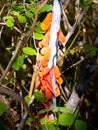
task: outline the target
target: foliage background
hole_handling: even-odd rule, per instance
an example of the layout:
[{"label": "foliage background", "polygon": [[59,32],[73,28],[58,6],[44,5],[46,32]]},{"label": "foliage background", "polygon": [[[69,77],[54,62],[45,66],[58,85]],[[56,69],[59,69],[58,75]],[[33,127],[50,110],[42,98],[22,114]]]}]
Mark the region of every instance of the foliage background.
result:
[{"label": "foliage background", "polygon": [[[44,1],[40,0],[22,0],[24,1],[16,0],[1,0],[0,3],[0,75],[1,77],[8,64],[11,66],[2,80],[2,85],[5,85],[21,95],[27,103],[29,99],[28,95],[30,94],[30,86],[32,82],[32,76],[34,72],[34,66],[36,63],[36,54],[38,41],[39,41],[43,38],[44,32],[40,28],[40,24],[45,17],[47,13],[51,11],[52,7],[52,2],[51,0],[40,10],[38,14],[36,12],[37,10]],[[65,49],[68,49],[67,54],[62,60],[59,64],[61,70],[64,81],[63,88],[64,95],[63,100],[60,96],[59,106],[62,107],[65,105],[72,91],[75,86],[80,73],[79,66],[80,68],[81,59],[86,57],[90,54],[92,56],[96,54],[96,50],[94,47],[95,40],[98,38],[98,2],[90,0],[81,0],[80,5],[81,9],[86,9],[86,13],[83,18],[81,22],[76,30],[69,40],[67,44]],[[78,123],[82,124],[78,121],[83,120],[83,126],[87,125],[89,130],[97,130],[98,128],[98,97],[98,76],[97,71],[93,74],[92,74],[86,90],[82,97],[80,104],[80,108],[77,115],[77,121],[74,126],[73,123],[65,124],[66,120],[74,121],[73,116],[69,117],[65,117],[65,115],[63,120],[63,115],[59,117],[63,122],[58,123],[62,125],[60,129],[64,129],[62,126],[67,126],[67,129],[83,130],[82,126]],[[9,96],[4,95],[0,95],[0,129],[4,130],[5,129],[16,129],[19,122],[23,113],[23,106],[17,101]],[[77,15],[75,5],[75,0],[72,1],[68,0],[64,3],[66,14],[72,26],[76,19]],[[9,63],[12,56],[15,55],[15,50],[20,43],[21,40],[25,41],[21,43],[24,46],[21,46],[19,51],[17,54],[18,58],[14,61],[12,67]],[[34,129],[33,126],[32,120],[29,116],[24,127],[25,130],[30,129]],[[62,16],[61,23],[61,28],[64,34],[68,33]],[[38,112],[37,108],[36,101],[32,105],[32,111]],[[50,125],[51,123],[47,126],[52,130],[57,129],[57,124]],[[9,106],[10,103],[9,112],[7,112],[5,108]],[[77,35],[75,42],[74,39],[78,32],[79,32],[78,37]],[[37,16],[37,21],[34,21],[35,16]],[[71,48],[68,46],[73,42]],[[35,125],[37,130],[37,126],[41,126],[38,124]],[[42,130],[46,129],[43,125]],[[57,109],[57,115],[59,112]],[[32,26],[34,26],[33,31]],[[40,97],[36,97],[37,99]],[[4,102],[4,104],[1,103]],[[33,32],[35,33],[30,33]],[[65,110],[60,110],[63,111]]]}]

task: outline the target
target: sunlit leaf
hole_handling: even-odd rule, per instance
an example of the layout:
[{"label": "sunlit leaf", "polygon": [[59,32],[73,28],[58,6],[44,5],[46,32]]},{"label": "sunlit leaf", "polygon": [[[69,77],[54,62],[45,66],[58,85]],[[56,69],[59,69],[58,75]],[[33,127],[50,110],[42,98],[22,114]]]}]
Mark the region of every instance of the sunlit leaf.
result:
[{"label": "sunlit leaf", "polygon": [[71,113],[71,110],[65,107],[53,107],[52,110],[56,112],[59,112],[57,111],[64,113]]},{"label": "sunlit leaf", "polygon": [[31,12],[35,14],[37,9],[33,7],[33,8],[30,9]]},{"label": "sunlit leaf", "polygon": [[14,17],[12,16],[7,16],[3,17],[4,20],[8,20],[8,19],[14,22]]},{"label": "sunlit leaf", "polygon": [[19,12],[17,11],[12,11],[12,13],[16,16],[20,15],[19,14]]},{"label": "sunlit leaf", "polygon": [[26,64],[23,64],[22,67],[24,70],[28,67],[27,66]]},{"label": "sunlit leaf", "polygon": [[26,15],[28,18],[33,18],[33,14],[34,15],[32,12],[28,11],[27,10]]},{"label": "sunlit leaf", "polygon": [[76,53],[76,48],[73,48],[69,50],[69,53],[72,55],[74,55],[75,51]]},{"label": "sunlit leaf", "polygon": [[58,118],[58,124],[64,126],[70,126],[74,123],[75,117],[73,115],[69,114],[60,114]]},{"label": "sunlit leaf", "polygon": [[40,13],[47,12],[51,11],[53,7],[51,4],[46,4],[40,11]]},{"label": "sunlit leaf", "polygon": [[26,23],[27,20],[25,16],[21,15],[18,15],[18,19],[20,23]]},{"label": "sunlit leaf", "polygon": [[57,130],[57,128],[54,124],[50,123],[47,123],[49,124],[42,125],[41,130]]},{"label": "sunlit leaf", "polygon": [[50,130],[57,130],[57,127],[53,124],[55,124],[55,120],[52,120],[52,123],[49,118],[42,118],[40,121],[40,122],[42,125],[41,130],[47,130],[45,129]]},{"label": "sunlit leaf", "polygon": [[25,54],[33,56],[34,55],[36,55],[36,50],[30,47],[25,47],[22,49]]},{"label": "sunlit leaf", "polygon": [[45,124],[49,122],[49,118],[42,118],[40,121],[41,124]]},{"label": "sunlit leaf", "polygon": [[25,96],[25,102],[28,103],[30,102],[30,98],[27,94],[27,96]]},{"label": "sunlit leaf", "polygon": [[15,50],[15,46],[8,46],[10,47],[6,47],[6,50],[11,53],[11,52]]},{"label": "sunlit leaf", "polygon": [[37,40],[42,40],[43,38],[43,34],[35,32],[34,31],[33,38]]},{"label": "sunlit leaf", "polygon": [[14,22],[10,19],[9,18],[6,22],[6,25],[9,27],[13,27],[14,26]]},{"label": "sunlit leaf", "polygon": [[6,16],[2,18],[5,20],[6,20],[6,25],[9,27],[13,27],[14,25],[14,21],[15,21],[13,16]]}]

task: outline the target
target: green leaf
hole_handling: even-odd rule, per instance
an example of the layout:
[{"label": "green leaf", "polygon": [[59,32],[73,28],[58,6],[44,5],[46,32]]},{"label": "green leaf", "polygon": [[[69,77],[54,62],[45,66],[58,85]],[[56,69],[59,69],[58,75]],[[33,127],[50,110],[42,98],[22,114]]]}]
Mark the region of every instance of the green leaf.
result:
[{"label": "green leaf", "polygon": [[6,20],[6,25],[9,27],[13,27],[14,25],[14,21],[15,21],[13,16],[6,16],[2,18],[5,20]]},{"label": "green leaf", "polygon": [[35,14],[37,10],[37,9],[33,7],[33,8],[30,9],[31,12]]},{"label": "green leaf", "polygon": [[42,118],[40,121],[41,124],[45,124],[49,122],[49,118]]},{"label": "green leaf", "polygon": [[42,118],[40,121],[40,122],[42,125],[41,130],[47,130],[45,129],[50,130],[57,130],[57,127],[54,125],[55,121],[55,120],[51,122],[49,118]]},{"label": "green leaf", "polygon": [[18,16],[20,13],[17,11],[12,11],[12,13],[16,16]]},{"label": "green leaf", "polygon": [[40,114],[47,113],[47,109],[43,109],[38,112]]},{"label": "green leaf", "polygon": [[75,130],[87,130],[87,123],[84,121],[80,120],[76,120],[74,126]]},{"label": "green leaf", "polygon": [[12,67],[14,70],[19,70],[22,66],[24,62],[24,57],[22,56],[18,56]]},{"label": "green leaf", "polygon": [[47,12],[51,11],[53,7],[52,6],[51,4],[46,4],[40,11],[40,13]]},{"label": "green leaf", "polygon": [[28,119],[27,117],[26,123],[30,123],[34,121],[33,120],[30,116]]},{"label": "green leaf", "polygon": [[12,11],[17,11],[15,12],[23,13],[25,11],[24,6],[25,5],[13,5],[12,7]]},{"label": "green leaf", "polygon": [[52,110],[56,112],[59,112],[57,111],[64,113],[71,113],[71,110],[65,107],[53,107]]},{"label": "green leaf", "polygon": [[9,53],[13,53],[11,52],[15,50],[15,46],[8,46],[10,47],[6,47],[6,49]]},{"label": "green leaf", "polygon": [[42,126],[41,129],[42,130],[57,130],[57,127],[53,124],[46,124]]},{"label": "green leaf", "polygon": [[92,0],[80,0],[80,6],[84,9],[88,10],[89,8],[92,4]]},{"label": "green leaf", "polygon": [[34,14],[32,12],[28,11],[27,10],[26,15],[28,18],[33,18]]},{"label": "green leaf", "polygon": [[30,47],[25,47],[22,49],[24,53],[31,56],[36,55],[36,50]]},{"label": "green leaf", "polygon": [[75,51],[76,53],[76,48],[73,48],[69,50],[69,53],[72,55],[74,55]]},{"label": "green leaf", "polygon": [[8,19],[14,22],[14,17],[12,16],[7,16],[3,17],[4,20],[8,20]]},{"label": "green leaf", "polygon": [[90,50],[90,56],[95,56],[96,55],[96,51],[92,50],[91,52]]},{"label": "green leaf", "polygon": [[20,23],[26,23],[27,20],[25,16],[21,15],[18,15],[18,19]]},{"label": "green leaf", "polygon": [[42,102],[46,102],[47,100],[44,95],[45,94],[40,93],[42,92],[37,91],[33,93],[35,94],[34,95],[37,100]]},{"label": "green leaf", "polygon": [[85,8],[85,5],[84,0],[80,0],[80,6],[83,8]]},{"label": "green leaf", "polygon": [[76,109],[76,110],[73,115],[76,119],[78,117],[80,113],[79,114],[79,109]]},{"label": "green leaf", "polygon": [[43,34],[35,32],[34,31],[33,38],[37,40],[42,40],[43,38]]},{"label": "green leaf", "polygon": [[6,25],[9,27],[13,27],[14,26],[14,22],[10,19],[9,18],[6,22]]},{"label": "green leaf", "polygon": [[26,64],[23,64],[22,67],[24,70],[28,67],[27,66]]},{"label": "green leaf", "polygon": [[35,32],[40,33],[44,33],[44,32],[40,27],[40,25],[41,24],[37,25],[38,26],[34,28]]},{"label": "green leaf", "polygon": [[58,124],[64,126],[71,126],[74,122],[75,118],[74,115],[68,114],[60,114],[58,118]]},{"label": "green leaf", "polygon": [[89,47],[89,43],[84,43],[83,46],[84,49],[88,49]]},{"label": "green leaf", "polygon": [[98,48],[94,47],[90,48],[90,56],[96,56],[96,52],[98,51]]},{"label": "green leaf", "polygon": [[1,117],[6,110],[6,104],[4,104],[4,103],[0,101],[0,115]]},{"label": "green leaf", "polygon": [[90,45],[87,43],[86,42],[83,46],[83,48],[84,52],[89,53],[90,51]]},{"label": "green leaf", "polygon": [[30,98],[27,94],[27,96],[25,96],[25,102],[28,104],[30,102]]}]

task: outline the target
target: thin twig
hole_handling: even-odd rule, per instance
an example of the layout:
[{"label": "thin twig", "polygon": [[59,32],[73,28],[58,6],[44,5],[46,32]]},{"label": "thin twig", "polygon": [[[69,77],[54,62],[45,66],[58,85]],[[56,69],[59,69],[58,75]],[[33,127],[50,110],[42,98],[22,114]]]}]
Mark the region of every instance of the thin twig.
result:
[{"label": "thin twig", "polygon": [[33,32],[33,35],[34,39],[33,40],[34,46],[37,52],[38,52],[38,49],[35,42],[35,37]]},{"label": "thin twig", "polygon": [[[26,110],[25,110],[21,120],[17,129],[17,130],[21,130],[23,127],[25,121],[28,115],[28,111]],[[34,95],[33,95],[28,105],[28,109],[33,102],[34,100]]]},{"label": "thin twig", "polygon": [[64,5],[64,9],[66,9],[69,4],[70,0],[63,0]]},{"label": "thin twig", "polygon": [[14,53],[14,54],[10,60],[3,74],[0,79],[0,84],[5,77],[7,73],[11,68],[17,57],[21,49],[25,43],[26,38],[24,37],[26,36],[22,35],[17,47]]},{"label": "thin twig", "polygon": [[37,66],[36,65],[32,68],[34,68],[34,73],[33,71],[32,79],[29,92],[29,97],[31,98],[32,97],[32,93],[34,89],[34,85],[36,76]]},{"label": "thin twig", "polygon": [[85,60],[85,58],[83,58],[81,59],[75,63],[73,64],[62,72],[63,73],[68,70],[74,67],[79,64]]},{"label": "thin twig", "polygon": [[60,1],[61,5],[62,13],[66,23],[68,30],[68,31],[72,29],[72,27],[69,22],[66,14],[64,11],[63,6],[62,8],[62,3]]},{"label": "thin twig", "polygon": [[87,10],[83,10],[82,12],[78,17],[74,25],[73,24],[74,32],[82,19],[86,11]]},{"label": "thin twig", "polygon": [[0,11],[0,17],[6,5],[4,4],[1,10]]},{"label": "thin twig", "polygon": [[76,18],[80,15],[82,7],[81,9],[80,6],[80,0],[76,0],[75,5],[75,11],[76,13],[75,18]]},{"label": "thin twig", "polygon": [[[17,130],[21,130],[23,127],[25,121],[28,115],[28,110],[25,110],[20,122],[18,127]],[[33,102],[35,97],[34,98],[34,94],[31,98],[30,103],[29,101],[28,108],[29,108]]]},{"label": "thin twig", "polygon": [[79,28],[77,33],[73,40],[66,51],[65,52],[62,56],[58,58],[57,63],[59,63],[65,56],[66,58],[66,56],[68,53],[70,49],[73,45],[77,38],[80,32],[80,28]]},{"label": "thin twig", "polygon": [[[15,26],[12,28],[14,29],[21,34],[23,33]],[[6,24],[5,22],[0,22],[0,25],[2,25],[2,27],[7,25]]]},{"label": "thin twig", "polygon": [[68,41],[76,29],[83,17],[86,11],[84,9],[77,19],[74,24],[72,28],[70,29],[72,30],[69,30],[66,36],[66,40],[64,44],[62,45],[65,46]]}]

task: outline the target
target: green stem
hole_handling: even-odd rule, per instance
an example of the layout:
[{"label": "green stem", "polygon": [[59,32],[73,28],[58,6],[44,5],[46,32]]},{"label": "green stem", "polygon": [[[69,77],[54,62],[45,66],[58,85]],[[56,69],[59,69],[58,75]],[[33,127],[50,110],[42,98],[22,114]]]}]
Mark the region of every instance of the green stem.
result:
[{"label": "green stem", "polygon": [[68,53],[68,52],[73,45],[77,38],[80,32],[81,28],[80,26],[76,35],[68,48],[63,56],[58,59],[57,62],[58,64]]},{"label": "green stem", "polygon": [[77,38],[80,32],[80,28],[81,28],[80,26],[76,35],[68,48],[63,56],[64,57],[65,57],[70,49],[73,45]]}]

